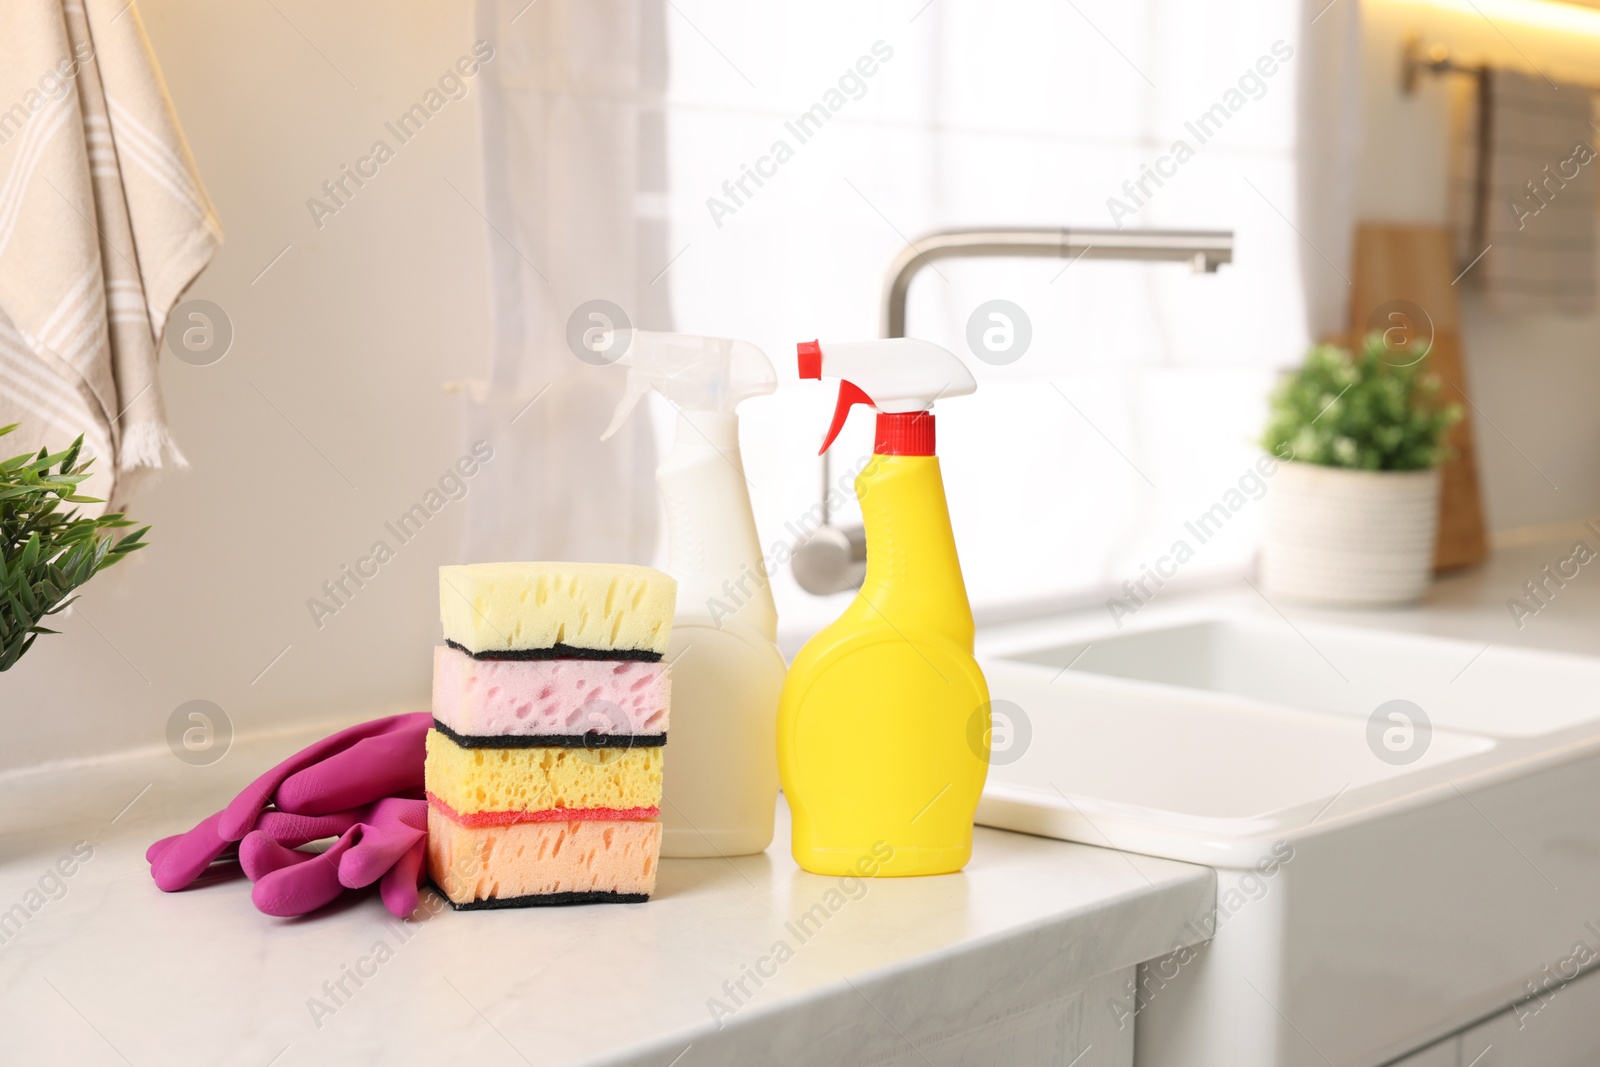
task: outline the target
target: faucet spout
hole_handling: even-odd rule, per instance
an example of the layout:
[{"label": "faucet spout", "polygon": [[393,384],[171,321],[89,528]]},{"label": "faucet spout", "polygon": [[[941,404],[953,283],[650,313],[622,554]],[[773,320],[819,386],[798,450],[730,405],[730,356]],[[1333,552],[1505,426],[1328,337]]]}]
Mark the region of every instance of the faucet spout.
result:
[{"label": "faucet spout", "polygon": [[[904,337],[907,302],[912,281],[923,268],[940,259],[1002,257],[1188,262],[1196,272],[1214,273],[1220,265],[1233,262],[1233,231],[1054,228],[990,228],[933,232],[909,243],[891,262],[883,292],[881,327],[884,338]],[[865,540],[860,527],[840,530],[831,524],[827,498],[833,475],[829,454],[822,457],[822,527],[793,548],[791,567],[799,585],[813,595],[827,595],[859,587],[865,574]]]}]

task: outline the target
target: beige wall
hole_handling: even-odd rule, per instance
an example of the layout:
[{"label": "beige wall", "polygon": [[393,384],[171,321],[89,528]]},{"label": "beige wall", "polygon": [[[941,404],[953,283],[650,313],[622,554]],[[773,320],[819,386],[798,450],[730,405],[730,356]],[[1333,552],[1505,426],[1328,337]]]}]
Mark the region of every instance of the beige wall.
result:
[{"label": "beige wall", "polygon": [[[302,720],[425,708],[437,604],[434,568],[454,554],[463,504],[449,504],[319,631],[305,602],[381,537],[398,546],[382,525],[416,503],[463,450],[457,398],[440,392],[441,382],[483,373],[487,315],[483,221],[447,181],[480,206],[475,95],[448,105],[319,231],[304,202],[384,133],[383,124],[414,103],[473,41],[467,0],[394,2],[237,4],[194,0],[144,0],[138,5],[228,240],[190,294],[223,306],[237,333],[230,353],[213,367],[191,367],[165,355],[161,373],[174,431],[193,468],[167,477],[137,498],[135,517],[153,524],[151,547],[93,581],[74,612],[0,680],[7,737],[0,766],[164,742],[168,718],[179,704],[198,697],[216,702],[242,731]],[[264,276],[256,277],[287,244],[291,249]]]},{"label": "beige wall", "polygon": [[[1512,316],[1489,312],[1469,289],[1463,293],[1464,342],[1473,397],[1493,426],[1476,417],[1476,431],[1490,529],[1499,532],[1600,514],[1600,317]],[[1363,102],[1364,148],[1359,164],[1356,197],[1357,218],[1442,224],[1447,218],[1446,86],[1438,79],[1425,77],[1416,96],[1403,95],[1399,78],[1402,43],[1407,32],[1420,32],[1425,44],[1444,42],[1462,59],[1527,70],[1524,55],[1553,77],[1600,81],[1600,35],[1556,31],[1508,17],[1506,3],[1480,5],[1493,23],[1467,3],[1432,3],[1403,0],[1367,0],[1363,5]],[[1592,22],[1600,24],[1597,12],[1581,11]],[[1525,7],[1560,7],[1523,0]]]}]

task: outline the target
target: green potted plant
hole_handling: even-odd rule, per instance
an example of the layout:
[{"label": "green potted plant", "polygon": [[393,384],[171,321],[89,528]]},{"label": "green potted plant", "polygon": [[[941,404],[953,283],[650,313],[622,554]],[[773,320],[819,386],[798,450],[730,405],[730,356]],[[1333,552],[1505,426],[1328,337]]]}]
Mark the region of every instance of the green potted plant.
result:
[{"label": "green potted plant", "polygon": [[1462,415],[1458,405],[1441,403],[1437,378],[1427,372],[1425,348],[1391,349],[1376,332],[1368,337],[1359,356],[1335,345],[1316,345],[1275,390],[1262,446],[1285,461],[1273,481],[1260,574],[1266,591],[1303,601],[1340,605],[1390,605],[1416,601],[1425,592],[1431,573],[1438,514],[1439,466],[1451,455],[1444,436]]},{"label": "green potted plant", "polygon": [[[91,461],[78,462],[83,440],[81,435],[66,451],[28,453],[0,462],[0,672],[11,668],[32,645],[38,635],[56,632],[42,626],[44,618],[66,608],[75,598],[69,595],[101,570],[145,545],[142,539],[149,526],[116,538],[109,531],[134,525],[119,512],[83,518],[76,509],[61,510],[63,505],[102,503],[99,499],[76,494],[77,486],[87,478]],[[14,424],[0,428],[0,438],[18,428]]]}]

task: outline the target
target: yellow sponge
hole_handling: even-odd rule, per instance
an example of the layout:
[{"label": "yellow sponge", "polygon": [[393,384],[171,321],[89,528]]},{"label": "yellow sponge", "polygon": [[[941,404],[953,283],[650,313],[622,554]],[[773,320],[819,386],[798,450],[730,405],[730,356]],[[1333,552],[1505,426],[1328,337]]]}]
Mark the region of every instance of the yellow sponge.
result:
[{"label": "yellow sponge", "polygon": [[662,795],[663,748],[653,747],[587,749],[544,747],[496,748],[463,748],[437,730],[427,732],[425,778],[427,792],[470,825],[513,821],[495,816],[513,813],[538,813],[558,810],[591,813],[585,817],[640,818],[655,814]]},{"label": "yellow sponge", "polygon": [[667,647],[676,600],[676,581],[662,572],[644,566],[612,564],[533,562],[459,565],[440,567],[441,614],[445,639],[472,655],[536,658],[553,656],[620,659],[660,659]]}]

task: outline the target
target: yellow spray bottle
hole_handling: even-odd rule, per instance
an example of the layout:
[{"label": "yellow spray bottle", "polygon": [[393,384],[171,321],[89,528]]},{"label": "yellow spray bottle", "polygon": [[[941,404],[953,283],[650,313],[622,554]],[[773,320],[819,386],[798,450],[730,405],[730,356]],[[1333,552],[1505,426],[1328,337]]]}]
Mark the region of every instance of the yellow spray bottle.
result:
[{"label": "yellow spray bottle", "polygon": [[838,401],[822,452],[831,445],[855,404],[866,403],[878,410],[874,456],[857,480],[867,540],[867,571],[861,591],[843,614],[808,641],[792,663],[781,694],[778,724],[778,768],[793,820],[792,853],[802,868],[822,875],[924,876],[960,870],[970,858],[974,812],[986,777],[990,726],[988,688],[973,655],[974,625],[954,541],[934,440],[934,400],[972,393],[977,385],[961,361],[937,344],[900,338],[856,343],[799,345],[801,378],[841,378]]}]

